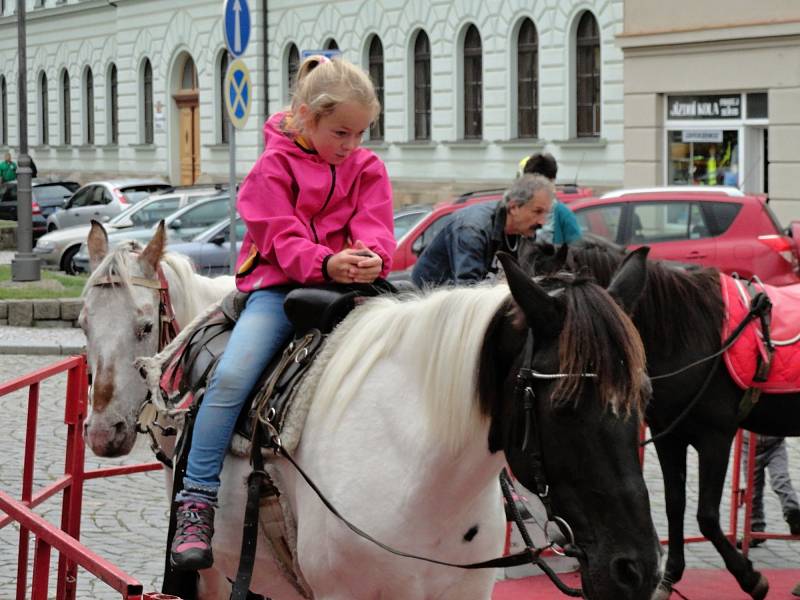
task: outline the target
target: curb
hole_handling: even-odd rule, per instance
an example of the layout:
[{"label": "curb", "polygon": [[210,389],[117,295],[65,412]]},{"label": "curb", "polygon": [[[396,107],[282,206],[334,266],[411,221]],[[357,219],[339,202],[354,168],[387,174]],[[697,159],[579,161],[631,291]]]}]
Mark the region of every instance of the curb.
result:
[{"label": "curb", "polygon": [[44,355],[71,356],[85,353],[85,346],[68,345],[44,345],[8,344],[6,345],[0,345],[0,355]]}]

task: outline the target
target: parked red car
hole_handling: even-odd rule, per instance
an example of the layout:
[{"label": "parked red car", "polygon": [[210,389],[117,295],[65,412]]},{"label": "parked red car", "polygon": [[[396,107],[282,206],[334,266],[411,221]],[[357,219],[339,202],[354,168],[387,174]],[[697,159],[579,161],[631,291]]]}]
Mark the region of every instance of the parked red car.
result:
[{"label": "parked red car", "polygon": [[[501,199],[506,189],[492,189],[465,193],[451,199],[437,203],[431,211],[402,235],[398,237],[396,250],[393,258],[392,271],[403,271],[411,267],[436,234],[449,220],[451,214],[457,210],[476,203]],[[556,195],[560,202],[570,203],[580,198],[592,197],[592,190],[572,184],[556,184]],[[396,221],[402,214],[399,209],[396,213]]]},{"label": "parked red car", "polygon": [[[797,238],[783,230],[763,195],[746,195],[734,188],[701,186],[697,187],[680,187],[620,190],[595,198],[580,199],[570,204],[584,232],[590,232],[631,249],[644,245],[651,247],[650,257],[716,267],[726,273],[735,273],[748,278],[756,274],[765,283],[780,285],[800,283]],[[793,222],[789,229],[798,229],[799,222]]]}]

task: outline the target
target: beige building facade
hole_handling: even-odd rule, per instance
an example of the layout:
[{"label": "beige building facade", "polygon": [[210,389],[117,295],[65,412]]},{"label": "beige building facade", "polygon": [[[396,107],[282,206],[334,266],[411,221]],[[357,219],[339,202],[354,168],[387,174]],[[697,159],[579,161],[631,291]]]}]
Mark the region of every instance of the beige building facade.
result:
[{"label": "beige building facade", "polygon": [[625,2],[623,31],[616,39],[624,54],[624,186],[683,185],[734,185],[748,192],[768,194],[772,208],[783,224],[800,216],[800,22],[800,4],[794,0],[708,0],[701,2],[686,0],[638,0]]}]

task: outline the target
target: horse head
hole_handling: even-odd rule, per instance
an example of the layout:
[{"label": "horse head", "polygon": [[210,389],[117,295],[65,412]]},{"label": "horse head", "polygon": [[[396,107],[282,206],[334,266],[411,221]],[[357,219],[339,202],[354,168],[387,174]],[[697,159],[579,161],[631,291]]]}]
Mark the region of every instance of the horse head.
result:
[{"label": "horse head", "polygon": [[134,243],[125,243],[109,254],[107,233],[98,222],[93,221],[87,242],[93,273],[87,281],[83,294],[84,304],[78,321],[87,338],[87,357],[92,380],[90,397],[91,411],[85,426],[86,440],[92,451],[99,456],[119,456],[129,453],[135,441],[137,412],[147,393],[146,384],[132,366],[136,357],[154,355],[158,349],[160,325],[160,300],[157,273],[166,242],[163,220],[144,250]]},{"label": "horse head", "polygon": [[606,291],[590,280],[566,274],[534,281],[508,256],[501,257],[513,299],[509,312],[496,318],[487,335],[480,370],[480,397],[492,419],[489,442],[491,451],[503,450],[514,475],[528,488],[538,493],[548,511],[549,533],[556,532],[562,546],[581,562],[584,597],[628,600],[649,598],[659,581],[660,548],[650,513],[649,499],[638,458],[638,433],[649,389],[642,343],[626,311],[636,304],[646,282],[645,252],[632,253]]}]

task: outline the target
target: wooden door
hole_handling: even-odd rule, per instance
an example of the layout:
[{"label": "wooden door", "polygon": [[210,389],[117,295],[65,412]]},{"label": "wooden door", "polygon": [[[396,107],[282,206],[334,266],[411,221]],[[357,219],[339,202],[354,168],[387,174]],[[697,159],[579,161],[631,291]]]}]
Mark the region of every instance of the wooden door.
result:
[{"label": "wooden door", "polygon": [[200,173],[200,139],[198,94],[178,94],[174,96],[179,109],[179,147],[180,169],[180,185],[191,185],[195,183]]}]

